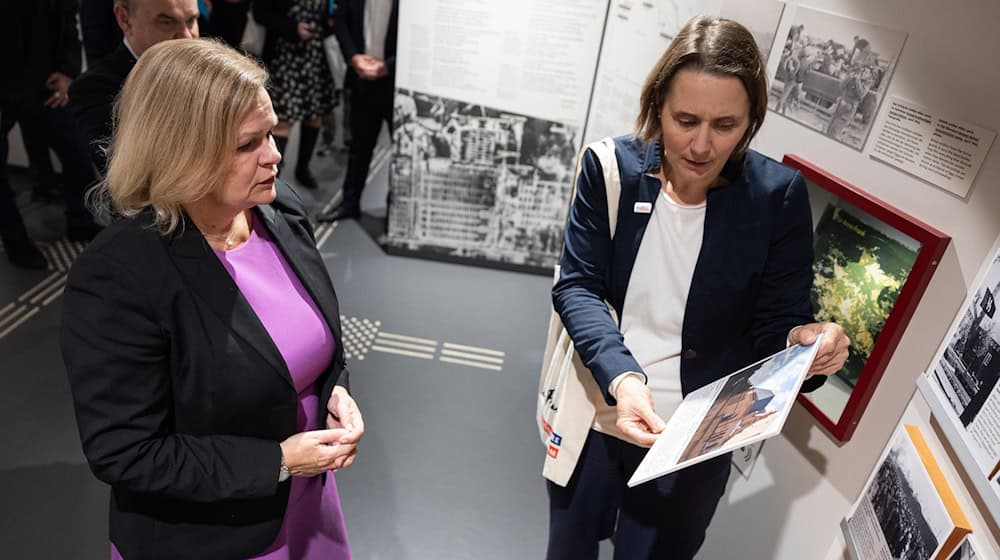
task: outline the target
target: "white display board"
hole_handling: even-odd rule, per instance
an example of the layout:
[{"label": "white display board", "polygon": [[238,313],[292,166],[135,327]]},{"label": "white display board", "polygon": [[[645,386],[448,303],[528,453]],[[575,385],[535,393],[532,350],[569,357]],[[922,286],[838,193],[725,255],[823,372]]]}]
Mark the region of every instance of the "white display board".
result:
[{"label": "white display board", "polygon": [[721,1],[673,0],[620,0],[611,3],[604,37],[584,139],[588,143],[609,136],[616,136],[633,131],[639,110],[639,97],[642,86],[649,72],[679,30],[693,17],[702,14],[718,14]]},{"label": "white display board", "polygon": [[575,164],[581,142],[607,8],[608,0],[515,0],[501,3],[482,0],[426,0],[401,3],[394,117],[394,159],[390,178],[391,200],[386,245],[387,249],[452,260],[550,272],[561,250],[562,230],[570,201]]},{"label": "white display board", "polygon": [[503,2],[484,0],[419,0],[400,3],[396,81],[397,87],[581,127],[585,118],[607,4],[607,0],[510,0]]}]

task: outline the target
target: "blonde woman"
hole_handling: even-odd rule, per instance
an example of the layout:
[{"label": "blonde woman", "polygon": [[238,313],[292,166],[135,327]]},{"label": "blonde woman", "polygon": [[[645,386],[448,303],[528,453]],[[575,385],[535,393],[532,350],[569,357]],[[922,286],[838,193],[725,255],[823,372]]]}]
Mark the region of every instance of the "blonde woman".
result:
[{"label": "blonde woman", "polygon": [[113,558],[254,558],[341,559],[351,557],[332,471],[352,465],[365,426],[348,389],[337,300],[300,200],[288,186],[275,180],[279,156],[270,133],[277,121],[266,91],[267,73],[254,62],[218,42],[186,39],[160,43],[144,53],[127,79],[117,106],[109,169],[95,200],[121,218],[108,227],[73,265],[66,288],[62,345],[84,451],[94,475],[111,486],[110,525]]}]

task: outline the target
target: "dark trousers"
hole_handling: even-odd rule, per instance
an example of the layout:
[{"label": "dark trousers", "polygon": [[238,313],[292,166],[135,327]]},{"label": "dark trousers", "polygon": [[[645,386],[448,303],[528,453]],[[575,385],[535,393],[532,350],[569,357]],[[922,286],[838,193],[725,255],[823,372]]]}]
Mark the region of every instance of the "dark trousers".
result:
[{"label": "dark trousers", "polygon": [[706,530],[725,491],[730,471],[731,454],[726,454],[629,489],[626,483],[648,450],[591,430],[573,475],[565,489],[547,481],[550,509],[548,560],[585,560],[598,558],[599,540],[614,537],[614,559],[619,560],[668,559],[692,559],[704,541]]},{"label": "dark trousers", "polygon": [[341,205],[347,207],[359,207],[362,193],[366,183],[372,156],[383,122],[391,129],[394,89],[393,79],[389,76],[375,81],[355,79],[351,85],[350,118],[351,141],[347,169],[343,185],[343,198]]},{"label": "dark trousers", "polygon": [[9,147],[7,137],[16,122],[31,135],[45,137],[62,164],[67,226],[83,226],[94,223],[92,217],[84,205],[84,193],[98,178],[90,161],[75,119],[68,108],[45,108],[42,103],[52,94],[46,88],[36,91],[20,95],[0,95],[0,159],[3,163],[0,167],[0,238],[7,240],[21,240],[27,238],[27,233],[21,216],[16,204],[15,195],[10,185],[6,169]]}]

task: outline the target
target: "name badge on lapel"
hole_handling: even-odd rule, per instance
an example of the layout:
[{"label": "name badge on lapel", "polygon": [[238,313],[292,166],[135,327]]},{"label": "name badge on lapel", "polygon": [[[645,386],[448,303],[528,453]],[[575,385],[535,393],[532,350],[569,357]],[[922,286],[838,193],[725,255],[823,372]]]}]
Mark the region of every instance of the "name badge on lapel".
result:
[{"label": "name badge on lapel", "polygon": [[636,202],[634,205],[634,213],[641,214],[650,214],[652,210],[652,203],[648,202]]}]

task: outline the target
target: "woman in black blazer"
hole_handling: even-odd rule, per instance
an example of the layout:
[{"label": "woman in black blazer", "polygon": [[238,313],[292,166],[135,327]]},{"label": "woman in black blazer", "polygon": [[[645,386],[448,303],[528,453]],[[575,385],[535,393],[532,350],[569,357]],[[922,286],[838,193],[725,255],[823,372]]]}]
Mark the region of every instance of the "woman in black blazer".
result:
[{"label": "woman in black blazer", "polygon": [[70,271],[65,294],[62,344],[84,450],[94,475],[111,485],[110,528],[114,559],[350,558],[332,471],[352,465],[365,425],[348,389],[337,300],[299,196],[275,178],[279,156],[270,133],[277,120],[265,89],[267,73],[254,62],[218,42],[179,39],[159,44],[146,51],[127,80],[116,109],[116,127],[107,177],[96,193],[96,202],[121,217],[92,242]]}]

